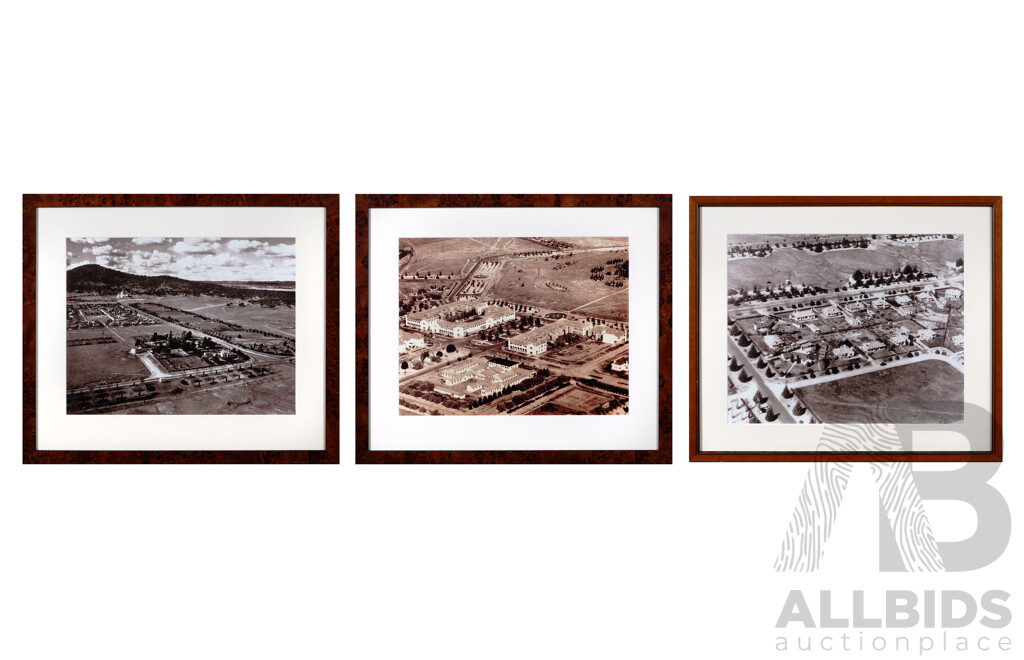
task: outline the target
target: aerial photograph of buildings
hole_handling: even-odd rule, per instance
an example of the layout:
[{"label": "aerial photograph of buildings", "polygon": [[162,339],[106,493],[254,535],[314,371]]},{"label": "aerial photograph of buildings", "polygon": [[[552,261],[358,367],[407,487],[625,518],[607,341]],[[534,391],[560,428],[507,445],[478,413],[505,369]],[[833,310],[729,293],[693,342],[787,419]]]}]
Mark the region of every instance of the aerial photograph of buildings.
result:
[{"label": "aerial photograph of buildings", "polygon": [[621,415],[629,413],[628,315],[629,263],[628,239],[611,237],[534,238],[412,238],[399,240],[399,333],[398,362],[400,415]]},{"label": "aerial photograph of buildings", "polygon": [[67,238],[66,305],[67,367],[67,413],[72,414],[295,414],[295,240],[278,238],[231,238],[161,237],[105,238]]},{"label": "aerial photograph of buildings", "polygon": [[730,424],[851,424],[855,423],[954,424],[964,421],[964,242],[961,234],[729,234],[727,241],[727,413]]}]

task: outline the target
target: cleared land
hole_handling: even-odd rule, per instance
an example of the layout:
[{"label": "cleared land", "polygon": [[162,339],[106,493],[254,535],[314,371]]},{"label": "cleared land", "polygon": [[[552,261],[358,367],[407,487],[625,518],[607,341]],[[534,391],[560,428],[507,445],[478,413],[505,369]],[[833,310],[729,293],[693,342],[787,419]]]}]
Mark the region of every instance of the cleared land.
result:
[{"label": "cleared land", "polygon": [[496,298],[560,310],[570,310],[586,304],[575,313],[584,316],[591,315],[618,321],[628,321],[628,279],[624,280],[621,288],[608,287],[604,282],[589,279],[591,268],[602,266],[611,260],[619,257],[628,258],[627,252],[599,252],[595,253],[579,253],[557,259],[544,257],[511,261],[506,264],[489,293]]},{"label": "cleared land", "polygon": [[561,241],[582,248],[595,248],[619,246],[628,246],[628,237],[562,237],[564,238],[555,237],[555,240]]},{"label": "cleared land", "polygon": [[[157,391],[161,393],[149,402],[111,411],[112,414],[235,414],[239,415],[260,414],[295,414],[295,382],[294,365],[284,362],[271,365],[267,376],[238,378],[238,373],[187,379],[188,384],[183,384],[177,379],[168,379],[169,383],[159,385]],[[176,394],[164,390],[184,390]],[[247,374],[253,370],[241,370]]]},{"label": "cleared land", "polygon": [[[142,361],[135,356],[129,354],[129,346],[119,341],[114,343],[93,344],[67,347],[67,384],[69,388],[100,381],[114,382],[148,377],[150,373]],[[92,336],[100,335],[93,331]]]},{"label": "cleared land", "polygon": [[592,414],[604,404],[611,401],[614,397],[597,393],[577,387],[573,387],[546,403],[533,413],[540,415],[583,415]]},{"label": "cleared land", "polygon": [[274,308],[264,307],[257,304],[247,304],[240,307],[241,300],[199,296],[180,299],[174,298],[164,298],[157,301],[168,306],[200,313],[207,317],[236,323],[248,328],[264,329],[294,337],[295,327],[295,309],[282,304]]},{"label": "cleared land", "polygon": [[466,275],[479,258],[486,256],[547,249],[542,245],[519,238],[428,238],[402,239],[399,246],[405,248],[412,247],[413,253],[407,261],[403,260],[404,274],[409,275],[441,272],[445,274],[454,273],[455,277]]},{"label": "cleared land", "polygon": [[114,337],[117,341],[113,343],[67,346],[67,384],[68,388],[99,382],[114,382],[149,376],[150,372],[139,358],[130,354],[129,350],[135,346],[135,337],[151,337],[154,333],[165,334],[174,328],[165,324],[104,328],[94,328],[66,331],[67,340],[102,337]]},{"label": "cleared land", "polygon": [[860,249],[831,250],[819,253],[791,248],[778,248],[766,257],[728,260],[728,288],[748,290],[757,285],[763,287],[768,280],[777,285],[788,279],[794,283],[831,288],[849,285],[848,278],[856,270],[882,270],[914,263],[926,272],[944,270],[946,262],[963,256],[963,240],[940,240],[895,244],[881,241],[874,248]]},{"label": "cleared land", "polygon": [[908,424],[957,423],[963,421],[964,378],[962,373],[941,360],[927,360],[798,389],[799,395],[809,409],[825,423],[895,423]]}]

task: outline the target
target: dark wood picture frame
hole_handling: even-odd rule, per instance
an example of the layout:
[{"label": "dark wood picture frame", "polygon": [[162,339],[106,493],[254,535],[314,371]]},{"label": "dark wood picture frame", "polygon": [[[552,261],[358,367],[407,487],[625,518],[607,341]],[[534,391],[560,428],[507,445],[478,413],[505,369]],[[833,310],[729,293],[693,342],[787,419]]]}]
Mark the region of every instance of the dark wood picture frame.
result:
[{"label": "dark wood picture frame", "polygon": [[[672,298],[672,195],[490,195],[356,195],[356,292],[356,386],[355,391],[356,463],[371,463],[621,463],[671,463],[672,457],[672,329],[671,320]],[[654,207],[659,211],[659,353],[658,448],[654,450],[577,450],[523,451],[519,450],[421,451],[370,450],[369,413],[369,263],[370,255],[369,232],[370,210],[386,208],[437,208],[442,207],[507,207],[512,208],[553,207]]]},{"label": "dark wood picture frame", "polygon": [[[339,254],[340,208],[338,195],[261,194],[247,195],[176,194],[68,195],[23,195],[23,463],[176,463],[185,464],[208,463],[256,463],[339,464]],[[140,451],[85,450],[37,450],[36,420],[37,373],[36,368],[36,314],[37,210],[44,208],[64,208],[68,207],[321,207],[325,209],[326,318],[325,355],[326,362],[325,443],[323,450],[224,450],[188,451],[166,450]]]},{"label": "dark wood picture frame", "polygon": [[[894,196],[890,197],[828,196],[771,196],[703,197],[690,197],[690,341],[689,350],[690,462],[803,462],[822,461],[863,462],[953,462],[957,461],[1000,462],[1002,456],[1002,196]],[[704,207],[751,207],[818,206],[876,206],[989,207],[992,213],[992,313],[993,317],[992,356],[992,434],[991,451],[836,452],[704,451],[700,449],[700,410],[699,406],[700,368],[700,212]]]}]

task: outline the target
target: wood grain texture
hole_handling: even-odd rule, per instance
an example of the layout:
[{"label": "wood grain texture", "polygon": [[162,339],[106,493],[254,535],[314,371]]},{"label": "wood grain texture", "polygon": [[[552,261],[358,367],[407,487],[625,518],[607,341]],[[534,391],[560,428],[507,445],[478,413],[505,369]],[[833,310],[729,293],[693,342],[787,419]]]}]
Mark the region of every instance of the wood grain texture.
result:
[{"label": "wood grain texture", "polygon": [[[689,313],[690,344],[689,416],[690,428],[689,458],[691,462],[807,462],[832,461],[857,462],[954,462],[958,461],[1001,462],[1003,453],[1002,432],[1002,196],[725,196],[689,198],[690,242],[690,292]],[[701,451],[700,446],[700,394],[699,367],[701,339],[699,334],[700,210],[705,207],[732,207],[737,206],[959,206],[988,207],[992,210],[993,232],[992,257],[993,314],[992,415],[992,450],[987,452],[831,452],[757,452]]]},{"label": "wood grain texture", "polygon": [[[76,195],[23,195],[23,463],[121,463],[130,464],[153,463],[221,463],[225,464],[254,463],[277,464],[282,463],[339,464],[340,403],[339,376],[339,252],[340,208],[338,195],[240,194],[222,195],[200,194],[126,194]],[[41,451],[37,449],[36,423],[36,226],[38,209],[61,207],[227,207],[264,206],[321,207],[325,209],[326,280],[325,335],[326,373],[325,450],[252,451]]]},{"label": "wood grain texture", "polygon": [[[355,395],[356,463],[542,463],[557,464],[576,463],[667,464],[672,458],[672,195],[512,195],[497,194],[493,195],[356,195],[356,274],[356,372]],[[371,451],[369,415],[369,211],[375,208],[438,208],[443,207],[503,207],[507,208],[552,207],[654,207],[659,209],[659,359],[658,450],[583,451]]]}]

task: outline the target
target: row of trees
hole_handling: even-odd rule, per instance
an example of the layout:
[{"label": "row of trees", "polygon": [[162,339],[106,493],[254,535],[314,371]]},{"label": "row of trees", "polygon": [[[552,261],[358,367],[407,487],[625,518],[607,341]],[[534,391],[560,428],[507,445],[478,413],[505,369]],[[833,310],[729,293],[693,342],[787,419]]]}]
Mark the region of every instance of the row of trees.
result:
[{"label": "row of trees", "polygon": [[578,380],[580,383],[586,386],[599,389],[624,396],[628,396],[628,389],[614,385],[609,384],[592,378],[586,378]]},{"label": "row of trees", "polygon": [[528,378],[521,382],[472,401],[468,406],[471,410],[511,394],[514,395],[503,401],[497,406],[500,411],[509,411],[543,394],[567,383],[569,378],[560,375],[554,379],[548,380],[551,372],[547,369],[540,369]]},{"label": "row of trees", "polygon": [[444,278],[450,280],[452,279],[454,274],[453,272],[449,272],[446,277],[441,271],[433,272],[428,270],[423,276],[420,271],[415,271],[415,278],[420,279],[440,279]]},{"label": "row of trees", "polygon": [[735,295],[731,301],[731,305],[738,305],[745,302],[766,302],[770,300],[791,299],[801,298],[805,296],[828,293],[828,289],[819,286],[793,285],[777,288],[771,287],[771,282],[766,282],[767,288],[762,291],[760,285],[755,284],[751,290],[745,293],[741,292]]},{"label": "row of trees", "polygon": [[916,264],[907,264],[901,268],[870,271],[862,271],[858,268],[852,275],[852,285],[854,289],[875,286],[882,286],[894,284],[900,282],[918,281],[923,279],[936,277],[932,274],[923,272]]},{"label": "row of trees", "polygon": [[829,241],[818,241],[813,244],[805,241],[793,245],[793,247],[818,253],[825,251],[836,249],[842,249],[857,248],[864,249],[868,247],[870,243],[866,238],[852,239],[844,236],[842,239]]},{"label": "row of trees", "polygon": [[728,257],[741,257],[746,256],[759,257],[763,257],[767,256],[773,252],[772,246],[767,242],[763,245],[753,245],[749,244],[729,246],[728,251]]},{"label": "row of trees", "polygon": [[575,333],[569,332],[556,337],[551,343],[555,348],[559,348],[575,344],[583,340],[583,337]]},{"label": "row of trees", "polygon": [[565,386],[569,383],[569,378],[565,376],[559,376],[553,379],[548,379],[550,372],[545,369],[542,376],[535,375],[503,393],[506,395],[512,392],[512,396],[507,396],[496,405],[498,412],[510,412],[548,393]]}]

